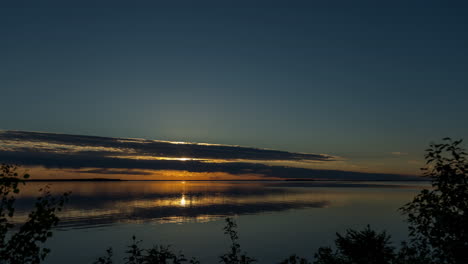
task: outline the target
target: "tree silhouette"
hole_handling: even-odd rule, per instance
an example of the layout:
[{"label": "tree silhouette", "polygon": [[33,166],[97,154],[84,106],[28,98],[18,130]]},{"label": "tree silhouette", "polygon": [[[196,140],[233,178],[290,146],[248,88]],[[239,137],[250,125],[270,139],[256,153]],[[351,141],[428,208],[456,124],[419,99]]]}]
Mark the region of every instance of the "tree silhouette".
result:
[{"label": "tree silhouette", "polygon": [[410,234],[413,244],[419,248],[427,247],[433,258],[438,263],[457,263],[464,264],[468,263],[468,171],[467,153],[460,146],[461,140],[453,141],[449,138],[444,138],[442,144],[431,144],[425,156],[427,166],[423,168],[425,176],[432,179],[432,189],[424,189],[410,202],[400,209],[408,216]]},{"label": "tree silhouette", "polygon": [[68,198],[69,193],[65,193],[59,197],[55,197],[50,194],[48,187],[41,189],[42,196],[38,197],[35,203],[35,208],[29,214],[28,218],[25,223],[21,225],[17,231],[13,232],[15,226],[12,222],[15,211],[14,207],[16,199],[16,195],[20,192],[19,185],[25,184],[25,179],[29,178],[28,174],[19,175],[17,171],[18,166],[2,164],[0,167],[0,193],[1,197],[0,208],[0,259],[2,264],[26,264],[24,263],[37,264],[44,260],[51,249],[40,247],[52,234],[51,228],[57,225],[59,221],[56,212],[61,210]]}]

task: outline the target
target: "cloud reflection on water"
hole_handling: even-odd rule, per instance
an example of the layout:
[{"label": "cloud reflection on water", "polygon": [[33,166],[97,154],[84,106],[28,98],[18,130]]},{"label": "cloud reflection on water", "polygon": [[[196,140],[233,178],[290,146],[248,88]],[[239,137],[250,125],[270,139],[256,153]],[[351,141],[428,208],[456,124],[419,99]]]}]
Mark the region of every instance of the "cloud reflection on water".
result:
[{"label": "cloud reflection on water", "polygon": [[[281,211],[304,208],[319,208],[328,206],[329,202],[321,197],[315,197],[306,192],[281,188],[270,188],[261,183],[249,183],[241,184],[237,183],[209,182],[105,182],[102,183],[88,182],[72,183],[65,182],[61,183],[52,183],[52,190],[56,193],[60,193],[66,190],[72,190],[72,195],[69,203],[61,216],[60,228],[85,228],[118,223],[139,222],[145,221],[160,222],[206,221],[230,215],[247,214]],[[28,187],[19,201],[18,222],[25,218],[30,205],[33,204],[36,189],[43,183],[28,183]]]},{"label": "cloud reflection on water", "polygon": [[[323,183],[267,182],[137,182],[51,182],[51,188],[55,194],[70,190],[73,192],[69,203],[61,216],[60,228],[87,228],[120,223],[139,223],[144,222],[167,223],[179,223],[192,221],[201,222],[209,221],[232,215],[255,214],[309,208],[322,208],[339,205],[346,202],[350,197],[350,191],[345,195],[329,187],[353,187],[359,189],[370,187],[377,188],[418,188],[418,186],[390,184],[362,183]],[[18,222],[25,218],[31,204],[32,206],[37,189],[45,183],[28,183],[27,187],[21,196],[18,206]],[[358,196],[369,195],[362,191],[354,194]]]}]

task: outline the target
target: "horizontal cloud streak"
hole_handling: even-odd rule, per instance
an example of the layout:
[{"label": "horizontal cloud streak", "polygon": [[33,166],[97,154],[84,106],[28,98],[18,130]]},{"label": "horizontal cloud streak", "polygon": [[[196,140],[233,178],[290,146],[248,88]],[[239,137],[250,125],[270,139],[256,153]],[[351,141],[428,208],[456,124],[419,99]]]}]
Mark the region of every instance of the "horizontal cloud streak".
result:
[{"label": "horizontal cloud streak", "polygon": [[50,152],[104,152],[113,153],[116,155],[129,155],[170,157],[179,158],[188,157],[198,159],[211,159],[234,160],[242,159],[251,160],[264,160],[313,161],[324,161],[333,160],[332,156],[321,154],[310,154],[273,150],[244,147],[237,146],[195,143],[189,143],[173,142],[139,139],[130,139],[72,135],[33,132],[15,131],[4,131],[0,133],[0,140],[4,146],[13,146],[8,150],[21,150],[28,151],[27,147],[40,148]]},{"label": "horizontal cloud streak", "polygon": [[[399,180],[410,179],[406,176],[390,174],[380,174],[333,170],[316,169],[281,166],[272,166],[261,163],[267,161],[314,161],[327,162],[335,159],[331,156],[320,154],[309,154],[233,146],[190,143],[172,143],[152,140],[111,138],[30,132],[10,131],[2,131],[0,135],[0,162],[15,163],[30,166],[42,166],[48,168],[73,169],[77,172],[91,174],[116,174],[145,175],[152,174],[140,170],[148,170],[153,171],[168,170],[194,172],[222,172],[234,175],[259,175],[272,178],[370,180],[374,179],[385,180]],[[242,162],[238,160],[247,160],[250,162]],[[180,158],[174,160],[166,158]],[[131,156],[144,158],[137,159]]]}]

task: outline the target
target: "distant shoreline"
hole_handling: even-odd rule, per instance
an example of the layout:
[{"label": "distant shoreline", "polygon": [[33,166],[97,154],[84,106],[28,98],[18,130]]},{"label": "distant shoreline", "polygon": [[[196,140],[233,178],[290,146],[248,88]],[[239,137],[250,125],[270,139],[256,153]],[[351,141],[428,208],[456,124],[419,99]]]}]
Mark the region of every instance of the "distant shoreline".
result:
[{"label": "distant shoreline", "polygon": [[415,179],[409,180],[358,180],[336,179],[317,180],[309,179],[294,179],[272,180],[217,180],[132,180],[118,179],[96,178],[90,178],[86,179],[36,179],[24,180],[27,182],[139,182],[143,181],[154,182],[276,182],[280,181],[299,182],[426,182],[430,181],[429,179],[413,180]]}]

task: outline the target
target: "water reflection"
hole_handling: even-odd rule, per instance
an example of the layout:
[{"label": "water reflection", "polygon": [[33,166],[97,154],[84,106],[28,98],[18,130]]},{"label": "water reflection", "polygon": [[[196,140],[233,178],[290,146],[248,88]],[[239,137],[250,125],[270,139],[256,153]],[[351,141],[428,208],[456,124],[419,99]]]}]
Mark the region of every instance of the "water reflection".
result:
[{"label": "water reflection", "polygon": [[[376,193],[368,193],[360,191],[354,194],[348,191],[346,195],[330,187],[364,187],[368,186],[395,189],[412,187],[408,185],[363,183],[325,183],[315,182],[311,183],[283,182],[55,182],[51,182],[51,190],[56,194],[68,191],[72,191],[70,202],[60,216],[61,220],[60,228],[64,229],[75,228],[87,228],[120,223],[131,223],[154,222],[158,223],[204,222],[231,215],[254,214],[265,212],[274,212],[305,208],[320,208],[344,204],[355,195],[365,199],[377,199]],[[37,194],[37,190],[46,183],[35,182],[28,184],[18,202],[18,210],[16,221],[24,221]]]},{"label": "water reflection", "polygon": [[183,207],[185,207],[186,204],[185,195],[186,194],[182,194],[182,196],[180,200],[180,205]]}]

